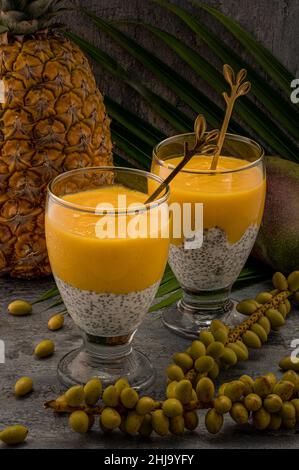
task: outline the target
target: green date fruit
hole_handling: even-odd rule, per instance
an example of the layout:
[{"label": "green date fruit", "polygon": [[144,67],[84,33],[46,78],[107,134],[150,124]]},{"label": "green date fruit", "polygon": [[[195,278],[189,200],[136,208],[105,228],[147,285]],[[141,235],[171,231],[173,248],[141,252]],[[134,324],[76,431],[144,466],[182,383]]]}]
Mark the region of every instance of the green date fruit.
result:
[{"label": "green date fruit", "polygon": [[272,393],[273,385],[271,381],[268,377],[264,376],[262,376],[257,378],[254,382],[253,389],[256,394],[263,398]]},{"label": "green date fruit", "polygon": [[167,435],[169,431],[170,424],[169,419],[163,412],[162,410],[155,410],[152,414],[152,425],[154,430],[158,435],[163,436]]},{"label": "green date fruit", "polygon": [[213,334],[216,342],[217,341],[223,343],[225,345],[227,343],[228,339],[228,331],[223,329],[217,329]]},{"label": "green date fruit", "polygon": [[262,407],[258,411],[254,412],[253,413],[252,418],[253,416],[253,423],[257,430],[263,430],[265,429],[269,426],[271,419],[271,414]]},{"label": "green date fruit", "polygon": [[238,424],[244,424],[248,422],[249,416],[248,411],[245,406],[241,403],[239,402],[234,402],[230,411],[230,415],[234,421]]},{"label": "green date fruit", "polygon": [[239,313],[250,316],[251,315],[257,310],[259,306],[258,302],[252,299],[245,299],[237,304],[236,308]]},{"label": "green date fruit", "polygon": [[84,395],[86,404],[91,406],[96,404],[100,398],[102,394],[102,385],[101,380],[97,378],[93,378],[86,383],[84,387]]},{"label": "green date fruit", "polygon": [[264,316],[260,318],[257,323],[258,324],[264,329],[268,337],[269,333],[270,335],[271,329],[271,324],[269,320],[266,316]]},{"label": "green date fruit", "polygon": [[287,356],[282,359],[281,359],[279,363],[279,367],[283,370],[292,370],[298,372],[299,372],[299,360],[293,360],[291,356]]},{"label": "green date fruit", "polygon": [[271,301],[272,297],[273,297],[271,293],[269,292],[262,292],[258,294],[257,295],[255,299],[259,304],[264,304],[270,301]]},{"label": "green date fruit", "polygon": [[282,407],[280,412],[281,418],[282,416],[283,421],[293,419],[291,420],[295,420],[296,423],[296,409],[293,403],[288,401],[284,402],[283,401]]},{"label": "green date fruit", "polygon": [[275,394],[269,394],[264,400],[264,407],[267,411],[271,413],[275,413],[279,412],[282,408],[283,404],[283,402],[280,396]]},{"label": "green date fruit", "polygon": [[236,380],[226,384],[224,391],[224,395],[228,397],[233,401],[231,402],[239,401],[242,396],[243,396],[244,392],[245,386],[242,381],[238,380]]},{"label": "green date fruit", "polygon": [[266,343],[268,338],[268,336],[265,330],[260,324],[256,323],[252,325],[250,329],[258,336],[262,343]]},{"label": "green date fruit", "polygon": [[33,387],[33,382],[31,378],[27,377],[21,377],[16,383],[14,387],[14,391],[16,396],[18,397],[22,397],[28,394],[32,391]]},{"label": "green date fruit", "polygon": [[281,380],[283,381],[280,381],[275,385],[273,389],[273,393],[280,396],[283,401],[287,401],[290,400],[295,390],[295,387],[293,383],[285,380]]},{"label": "green date fruit", "polygon": [[207,373],[213,368],[215,363],[214,359],[210,356],[205,355],[196,359],[194,366],[197,371],[201,373]]},{"label": "green date fruit", "polygon": [[74,407],[79,406],[84,400],[84,390],[83,386],[77,385],[75,385],[69,389],[65,392],[64,397],[66,402],[69,406]]},{"label": "green date fruit", "polygon": [[232,406],[232,402],[230,398],[224,395],[220,395],[215,399],[213,404],[214,408],[217,412],[221,414],[225,414],[231,410]]},{"label": "green date fruit", "polygon": [[83,411],[75,411],[70,415],[69,420],[69,424],[72,430],[78,433],[84,434],[85,432],[86,434],[89,429],[89,418],[87,414]]},{"label": "green date fruit", "polygon": [[270,308],[272,309],[267,310],[266,312],[266,316],[269,320],[273,329],[276,329],[281,327],[285,324],[285,320],[282,314],[276,309]]},{"label": "green date fruit", "polygon": [[260,396],[254,393],[249,393],[244,399],[244,404],[247,410],[250,411],[257,411],[261,408],[263,404],[262,400]]},{"label": "green date fruit", "polygon": [[147,396],[142,396],[138,401],[136,407],[136,412],[141,415],[145,415],[149,413],[153,410],[155,406],[155,402],[152,398]]},{"label": "green date fruit", "polygon": [[207,347],[212,343],[216,340],[215,339],[211,331],[207,330],[202,330],[199,335],[199,338],[202,343]]},{"label": "green date fruit", "polygon": [[175,398],[169,398],[163,402],[162,409],[164,413],[167,417],[171,418],[182,415],[184,410],[183,409],[182,402]]},{"label": "green date fruit", "polygon": [[22,300],[15,300],[8,305],[8,311],[11,315],[16,316],[23,316],[28,315],[32,313],[32,305],[26,301]]},{"label": "green date fruit", "polygon": [[175,363],[177,365],[182,368],[183,371],[186,372],[193,367],[193,361],[192,357],[188,354],[184,352],[180,352],[182,353],[178,353],[174,354],[173,359],[173,360]]},{"label": "green date fruit", "polygon": [[150,413],[144,415],[142,423],[138,431],[139,434],[143,437],[149,437],[151,434],[153,430],[152,423],[152,417]]},{"label": "green date fruit", "polygon": [[119,402],[119,395],[115,386],[116,385],[111,385],[107,387],[106,387],[103,392],[102,397],[103,402],[106,406],[111,407],[116,407]]},{"label": "green date fruit", "polygon": [[226,347],[225,346],[224,351],[221,356],[221,363],[229,366],[233,366],[238,363],[238,358],[236,352],[232,349],[228,347]]},{"label": "green date fruit", "polygon": [[216,341],[212,343],[207,347],[207,351],[206,351],[208,356],[212,356],[215,360],[216,359],[222,356],[223,353],[225,348],[223,343],[218,341]]},{"label": "green date fruit", "polygon": [[295,292],[299,290],[299,271],[294,271],[289,275],[287,279],[288,287],[291,292]]},{"label": "green date fruit", "polygon": [[183,369],[179,366],[175,364],[172,364],[168,366],[166,372],[168,378],[172,381],[176,380],[177,381],[182,380],[184,377],[184,373]]},{"label": "green date fruit", "polygon": [[123,389],[120,395],[120,400],[123,405],[124,406],[129,409],[133,409],[136,405],[139,399],[139,396],[137,392],[133,388],[129,387]]},{"label": "green date fruit", "polygon": [[249,355],[247,347],[242,343],[245,347],[240,346],[240,341],[233,343],[229,343],[227,344],[227,348],[231,349],[235,354],[237,358],[237,361],[245,361],[248,359]]},{"label": "green date fruit", "polygon": [[176,396],[175,390],[178,383],[178,381],[173,381],[169,383],[166,390],[166,394],[167,398],[175,398]]},{"label": "green date fruit", "polygon": [[209,433],[213,434],[217,434],[221,429],[223,425],[224,419],[223,420],[223,415],[218,413],[215,409],[211,408],[207,413],[205,419],[205,424],[207,429]]},{"label": "green date fruit", "polygon": [[170,418],[170,432],[175,435],[182,435],[184,434],[185,424],[184,418],[182,415],[178,415],[180,416],[177,416]]},{"label": "green date fruit", "polygon": [[182,404],[186,404],[190,402],[192,399],[192,385],[190,381],[186,379],[184,379],[177,383],[176,387],[175,388],[175,398],[177,398]]},{"label": "green date fruit", "polygon": [[56,314],[49,319],[48,324],[48,329],[52,331],[56,331],[62,328],[64,324],[64,315],[62,314]]},{"label": "green date fruit", "polygon": [[279,290],[279,291],[283,291],[288,289],[288,283],[286,278],[281,272],[277,272],[273,275],[272,280],[272,282],[275,288]]},{"label": "green date fruit", "polygon": [[250,329],[243,334],[242,339],[246,346],[250,348],[255,349],[261,348],[262,344],[260,339],[258,335],[252,331]]},{"label": "green date fruit", "polygon": [[209,378],[211,378],[214,382],[218,376],[220,372],[220,368],[217,362],[215,360],[214,362],[214,366],[209,370],[208,374]]},{"label": "green date fruit", "polygon": [[192,342],[190,350],[190,356],[191,356],[193,360],[195,360],[200,357],[205,355],[206,353],[206,349],[205,345],[202,341],[196,340]]},{"label": "green date fruit", "polygon": [[280,415],[275,413],[272,413],[271,415],[270,422],[267,429],[275,431],[280,429],[282,424],[282,419]]},{"label": "green date fruit", "polygon": [[210,378],[206,377],[202,377],[198,382],[196,388],[196,393],[199,401],[203,402],[204,403],[208,403],[212,401],[215,391],[215,387],[213,382]]},{"label": "green date fruit", "polygon": [[55,348],[54,342],[50,340],[43,340],[36,346],[34,352],[35,356],[39,358],[40,359],[48,357],[54,354]]},{"label": "green date fruit", "polygon": [[254,380],[249,376],[245,374],[238,379],[244,384],[244,394],[245,396],[253,392],[254,382]]},{"label": "green date fruit", "polygon": [[28,434],[28,428],[24,426],[20,425],[12,425],[14,426],[9,426],[4,429],[0,432],[0,440],[6,444],[9,445],[16,445],[21,443],[24,442]]},{"label": "green date fruit", "polygon": [[188,430],[192,431],[196,429],[198,425],[199,420],[198,418],[198,414],[195,412],[197,411],[186,411],[183,416],[184,418],[185,428]]},{"label": "green date fruit", "polygon": [[143,419],[143,417],[134,410],[135,411],[130,411],[125,419],[124,426],[125,432],[129,434],[129,435],[133,435],[137,433],[139,430],[141,426]]},{"label": "green date fruit", "polygon": [[121,417],[120,415],[115,409],[110,407],[105,407],[107,408],[104,408],[100,416],[100,422],[103,427],[108,430],[111,431],[117,428],[121,425]]},{"label": "green date fruit", "polygon": [[127,379],[125,378],[119,378],[115,383],[114,385],[116,390],[118,394],[119,395],[120,395],[123,389],[130,387],[130,385]]}]

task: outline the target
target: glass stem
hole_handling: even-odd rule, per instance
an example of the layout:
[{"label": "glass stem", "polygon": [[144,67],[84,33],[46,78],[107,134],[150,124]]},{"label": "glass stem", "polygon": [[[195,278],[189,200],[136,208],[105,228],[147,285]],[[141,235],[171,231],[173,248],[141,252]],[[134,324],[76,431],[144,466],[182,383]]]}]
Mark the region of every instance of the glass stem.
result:
[{"label": "glass stem", "polygon": [[184,289],[184,293],[183,298],[179,301],[178,306],[181,311],[191,313],[210,312],[211,316],[216,315],[222,314],[228,312],[232,307],[232,303],[229,297],[231,291],[231,287],[226,288],[212,291],[202,291],[194,293]]}]

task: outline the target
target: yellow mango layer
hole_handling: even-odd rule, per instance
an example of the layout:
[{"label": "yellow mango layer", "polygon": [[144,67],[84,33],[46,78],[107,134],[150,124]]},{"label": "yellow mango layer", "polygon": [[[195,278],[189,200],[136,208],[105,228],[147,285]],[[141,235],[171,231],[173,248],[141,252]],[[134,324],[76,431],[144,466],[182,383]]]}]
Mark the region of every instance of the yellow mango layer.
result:
[{"label": "yellow mango layer", "polygon": [[[260,225],[264,207],[265,197],[265,181],[260,167],[245,168],[250,162],[237,158],[221,156],[217,167],[218,171],[239,169],[245,167],[242,171],[229,173],[201,174],[189,172],[183,170],[209,170],[211,163],[211,157],[203,156],[194,156],[177,176],[170,182],[171,195],[170,202],[187,203],[203,203],[203,216],[204,228],[208,229],[217,226],[224,230],[230,243],[234,243],[238,241],[250,225]],[[165,179],[175,166],[181,161],[182,157],[176,157],[165,160],[165,167],[154,161],[152,171]],[[181,240],[172,240],[172,243],[179,244]]]},{"label": "yellow mango layer", "polygon": [[[97,238],[96,233],[96,224],[101,217],[93,213],[88,213],[68,208],[50,201],[46,217],[46,232],[47,244],[51,266],[54,274],[67,283],[75,287],[100,293],[108,293],[121,294],[143,290],[155,283],[162,277],[168,255],[169,239],[160,237],[160,232],[156,234],[156,238],[151,238],[150,230],[146,231],[141,238],[131,238],[126,235],[126,225],[132,220],[132,216],[123,215],[121,226],[125,228],[121,234],[122,238]],[[114,185],[68,195],[62,198],[66,201],[85,207],[96,208],[98,204],[111,204],[114,208],[118,207],[118,195],[125,195],[127,199],[127,206],[133,203],[142,203],[147,198],[145,194],[120,186]],[[150,211],[140,216],[140,218],[148,217]]]}]

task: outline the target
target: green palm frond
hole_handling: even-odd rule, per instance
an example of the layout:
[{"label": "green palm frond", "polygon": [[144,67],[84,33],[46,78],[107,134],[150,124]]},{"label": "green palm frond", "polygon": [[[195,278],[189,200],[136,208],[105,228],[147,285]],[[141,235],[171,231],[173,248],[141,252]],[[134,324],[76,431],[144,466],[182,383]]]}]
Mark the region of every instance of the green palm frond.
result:
[{"label": "green palm frond", "polygon": [[[182,20],[208,47],[224,63],[228,63],[237,70],[244,68],[248,71],[248,78],[252,84],[252,93],[263,105],[284,129],[288,133],[298,140],[299,130],[299,113],[296,107],[290,103],[289,97],[291,78],[288,84],[286,99],[282,98],[278,92],[274,88],[270,86],[267,80],[262,78],[249,63],[237,55],[235,51],[224,43],[215,33],[206,27],[204,23],[181,7],[172,3],[167,0],[153,0],[158,4],[170,11]],[[291,145],[291,152],[298,152],[298,145],[297,149]],[[265,67],[260,63],[261,67],[265,70]],[[267,121],[267,127],[271,123]],[[202,68],[206,68],[204,63]]]},{"label": "green palm frond", "polygon": [[113,59],[107,54],[99,48],[93,45],[84,39],[72,33],[68,32],[64,33],[82,48],[86,53],[111,74],[119,79],[135,90],[153,109],[155,112],[167,121],[179,132],[187,132],[193,130],[193,122],[189,117],[167,101],[152,91],[144,85],[139,80],[132,76]]},{"label": "green palm frond", "polygon": [[208,12],[224,25],[237,39],[247,51],[278,85],[285,93],[289,94],[291,81],[295,78],[272,53],[259,42],[238,23],[225,15],[218,10],[208,5],[195,0],[191,0],[192,4]]},{"label": "green palm frond", "polygon": [[[112,37],[120,46],[126,50],[137,59],[154,74],[166,85],[184,102],[188,105],[198,114],[204,114],[211,126],[215,127],[219,127],[224,117],[224,110],[220,108],[216,105],[201,92],[187,81],[175,71],[128,36],[110,24],[93,14],[84,10],[98,28]],[[235,132],[239,132],[241,128],[232,119],[231,126],[231,130]]]}]

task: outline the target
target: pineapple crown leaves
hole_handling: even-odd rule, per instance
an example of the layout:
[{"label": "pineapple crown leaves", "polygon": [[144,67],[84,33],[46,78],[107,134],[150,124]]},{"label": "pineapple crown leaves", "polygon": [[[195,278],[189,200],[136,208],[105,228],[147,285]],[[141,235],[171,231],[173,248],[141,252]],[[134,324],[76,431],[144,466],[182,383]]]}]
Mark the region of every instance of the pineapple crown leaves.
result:
[{"label": "pineapple crown leaves", "polygon": [[52,24],[53,19],[67,10],[68,12],[71,8],[67,0],[0,0],[0,33],[9,32],[13,34],[20,35],[33,34],[48,27]]}]

